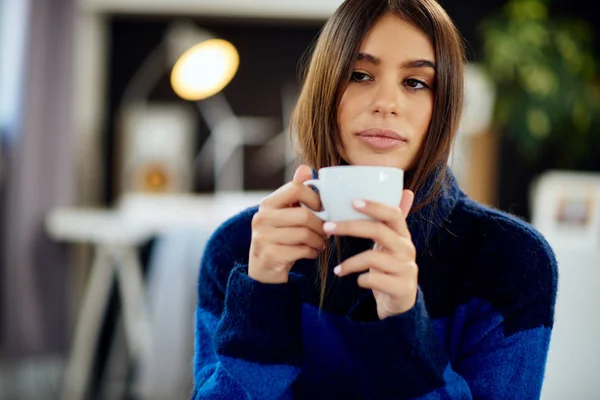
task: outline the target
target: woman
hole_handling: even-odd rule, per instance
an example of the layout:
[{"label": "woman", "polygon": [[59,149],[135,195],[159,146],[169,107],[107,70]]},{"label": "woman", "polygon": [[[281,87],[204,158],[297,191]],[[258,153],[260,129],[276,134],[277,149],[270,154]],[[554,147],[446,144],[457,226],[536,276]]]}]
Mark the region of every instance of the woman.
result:
[{"label": "woman", "polygon": [[[552,325],[557,281],[557,266],[551,250],[540,235],[522,221],[472,202],[458,187],[446,164],[459,121],[462,99],[464,54],[461,39],[449,17],[434,0],[346,0],[327,23],[315,47],[294,117],[301,155],[307,164],[298,169],[293,180],[262,201],[259,207],[248,209],[223,224],[210,239],[200,267],[194,371],[194,399],[410,399],[530,399],[539,397]],[[394,166],[405,170],[405,190],[399,208],[357,200],[353,206],[376,220],[325,224],[298,203],[319,210],[321,205],[317,194],[302,184],[319,168],[341,164]]]}]

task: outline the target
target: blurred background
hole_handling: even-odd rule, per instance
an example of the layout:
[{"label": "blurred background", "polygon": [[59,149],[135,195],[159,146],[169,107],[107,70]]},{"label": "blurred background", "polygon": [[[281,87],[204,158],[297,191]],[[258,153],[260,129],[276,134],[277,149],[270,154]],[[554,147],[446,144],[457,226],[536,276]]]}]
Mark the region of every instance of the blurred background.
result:
[{"label": "blurred background", "polygon": [[[204,243],[221,221],[256,202],[289,179],[296,161],[289,135],[289,118],[299,89],[298,70],[323,24],[341,0],[169,0],[0,0],[0,399],[186,399],[191,392],[196,275]],[[559,259],[561,277],[556,319],[543,394],[544,399],[596,399],[600,390],[600,382],[593,373],[600,368],[600,316],[595,307],[600,301],[600,130],[600,16],[586,0],[463,0],[442,2],[469,44],[465,110],[451,165],[464,190],[475,200],[514,214],[536,226],[549,240]]]}]

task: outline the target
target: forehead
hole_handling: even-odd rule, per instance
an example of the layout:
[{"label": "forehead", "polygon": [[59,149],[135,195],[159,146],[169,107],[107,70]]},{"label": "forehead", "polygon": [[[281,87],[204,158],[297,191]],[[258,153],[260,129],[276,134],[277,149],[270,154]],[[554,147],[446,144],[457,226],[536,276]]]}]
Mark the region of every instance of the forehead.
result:
[{"label": "forehead", "polygon": [[360,52],[370,54],[379,58],[384,62],[401,62],[411,59],[425,59],[435,62],[435,52],[432,44],[427,35],[414,25],[392,13],[387,13],[382,16],[368,32],[363,41],[360,48]]}]

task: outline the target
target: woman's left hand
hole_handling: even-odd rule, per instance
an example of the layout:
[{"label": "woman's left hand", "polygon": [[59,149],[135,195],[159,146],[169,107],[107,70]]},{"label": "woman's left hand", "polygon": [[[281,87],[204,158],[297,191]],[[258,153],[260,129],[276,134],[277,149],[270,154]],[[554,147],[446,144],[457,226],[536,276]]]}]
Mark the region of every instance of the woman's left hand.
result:
[{"label": "woman's left hand", "polygon": [[377,304],[377,311],[380,319],[401,314],[411,309],[416,302],[417,292],[418,267],[416,263],[416,251],[406,222],[406,218],[414,200],[414,194],[408,190],[404,190],[400,206],[392,207],[378,203],[360,200],[354,202],[355,209],[375,219],[375,221],[361,220],[340,222],[336,223],[328,222],[324,223],[324,229],[327,234],[338,236],[348,236],[371,239],[375,242],[374,248],[359,254],[346,260],[334,269],[334,273],[341,277],[355,272],[368,271],[358,276],[358,286],[372,290]]}]

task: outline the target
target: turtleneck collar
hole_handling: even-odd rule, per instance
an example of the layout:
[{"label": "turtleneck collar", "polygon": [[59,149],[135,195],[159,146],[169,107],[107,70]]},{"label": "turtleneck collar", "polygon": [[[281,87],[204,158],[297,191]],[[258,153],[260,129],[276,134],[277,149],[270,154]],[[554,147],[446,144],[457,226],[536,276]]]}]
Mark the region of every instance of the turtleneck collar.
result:
[{"label": "turtleneck collar", "polygon": [[[451,214],[458,200],[464,195],[460,189],[457,181],[449,166],[445,172],[439,196],[424,207],[418,211],[409,214],[407,221],[414,245],[419,253],[426,249],[428,241],[434,236]],[[422,187],[416,191],[413,207],[423,204],[432,193],[438,181],[441,171],[437,171],[429,175]]]}]

